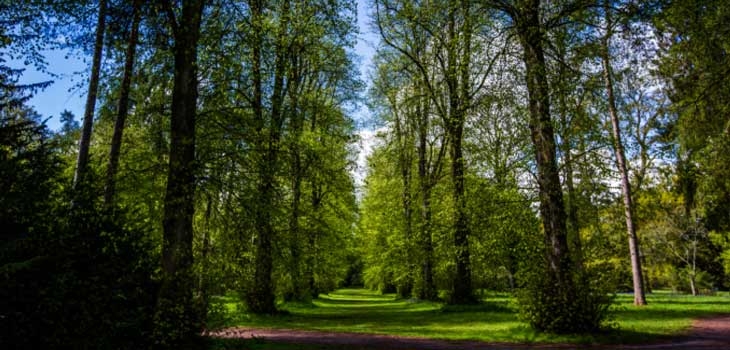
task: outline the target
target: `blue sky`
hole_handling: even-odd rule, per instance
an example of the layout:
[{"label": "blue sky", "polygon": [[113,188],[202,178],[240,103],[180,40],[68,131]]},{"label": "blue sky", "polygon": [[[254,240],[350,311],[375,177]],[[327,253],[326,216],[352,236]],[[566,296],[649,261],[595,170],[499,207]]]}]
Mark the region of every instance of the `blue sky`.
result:
[{"label": "blue sky", "polygon": [[[90,63],[90,58],[81,58],[64,51],[55,50],[46,52],[46,57],[48,64],[48,71],[56,75],[55,78],[47,74],[37,71],[31,66],[25,66],[19,61],[12,61],[8,63],[14,68],[22,68],[26,69],[20,80],[21,83],[34,83],[53,79],[53,84],[44,90],[37,93],[28,103],[45,118],[52,117],[47,123],[50,128],[56,130],[60,128],[58,117],[63,110],[70,110],[80,122],[83,115],[86,95],[88,74]],[[371,0],[358,0],[358,24],[360,28],[360,34],[355,48],[356,52],[362,58],[360,69],[363,80],[368,81],[368,74],[377,38],[371,31],[368,16],[368,7]],[[366,106],[362,106],[355,114],[356,121],[366,119],[368,112]]]},{"label": "blue sky", "polygon": [[[47,123],[51,129],[59,129],[58,117],[63,110],[70,110],[80,120],[83,114],[86,91],[86,87],[89,65],[78,57],[67,56],[67,52],[56,50],[44,53],[48,64],[47,70],[58,76],[57,77],[35,70],[33,66],[24,66],[20,61],[10,61],[9,64],[15,68],[25,68],[19,82],[27,84],[53,80],[53,84],[36,94],[28,103],[44,118],[52,117]],[[80,83],[84,83],[82,88],[77,87]]]}]

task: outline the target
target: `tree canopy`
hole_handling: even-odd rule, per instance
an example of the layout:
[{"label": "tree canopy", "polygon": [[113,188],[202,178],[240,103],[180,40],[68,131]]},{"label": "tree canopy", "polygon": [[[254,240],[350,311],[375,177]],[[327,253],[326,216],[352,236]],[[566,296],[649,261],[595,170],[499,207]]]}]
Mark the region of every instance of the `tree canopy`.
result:
[{"label": "tree canopy", "polygon": [[[0,294],[5,301],[0,311],[1,343],[24,348],[197,348],[202,332],[218,325],[221,295],[239,299],[240,312],[276,316],[281,302],[310,303],[319,295],[344,286],[364,287],[410,299],[475,307],[487,290],[514,293],[522,319],[536,330],[557,333],[595,332],[606,326],[614,292],[633,291],[637,306],[647,303],[643,295],[664,287],[697,295],[730,288],[730,85],[727,81],[730,5],[714,0],[670,1],[596,0],[431,1],[371,0],[368,13],[358,14],[355,2],[340,0],[196,0],[156,1],[2,1],[0,12]],[[70,111],[57,111],[62,127],[52,131],[29,103],[30,97],[53,82],[19,83],[24,71],[15,61],[52,73],[54,65],[44,55],[59,47],[89,59],[86,111],[79,121]],[[377,38],[370,76],[360,77],[355,45],[366,30]],[[365,167],[358,166],[358,149],[370,149]],[[370,17],[372,28],[357,28],[358,16]],[[374,132],[373,140],[359,137]]]}]

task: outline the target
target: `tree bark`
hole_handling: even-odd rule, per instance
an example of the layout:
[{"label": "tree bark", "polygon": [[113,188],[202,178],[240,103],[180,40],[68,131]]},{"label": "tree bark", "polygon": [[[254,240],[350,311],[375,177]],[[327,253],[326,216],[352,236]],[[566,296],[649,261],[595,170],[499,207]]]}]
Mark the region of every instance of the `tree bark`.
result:
[{"label": "tree bark", "polygon": [[277,35],[274,81],[271,96],[271,108],[269,121],[264,114],[263,107],[263,92],[261,67],[263,38],[263,4],[259,1],[254,1],[251,9],[254,20],[257,39],[252,51],[254,64],[253,70],[254,82],[254,115],[257,120],[257,149],[264,153],[259,161],[258,178],[258,188],[260,204],[256,206],[255,221],[258,236],[255,257],[255,266],[254,285],[252,290],[249,294],[248,305],[251,312],[262,314],[273,314],[277,312],[272,278],[273,266],[272,248],[276,232],[272,221],[276,186],[275,178],[278,168],[281,133],[283,122],[283,97],[286,67],[283,43],[289,14],[289,1],[284,1],[282,5],[281,20],[279,31]]},{"label": "tree bark", "polygon": [[133,3],[133,17],[132,24],[125,55],[125,62],[120,90],[120,95],[117,108],[117,112],[111,144],[107,169],[106,182],[104,197],[105,206],[112,207],[114,203],[115,187],[116,183],[115,179],[118,171],[118,167],[123,134],[126,119],[128,112],[130,89],[134,66],[138,36],[138,31],[141,18],[141,0],[135,0]]},{"label": "tree bark", "polygon": [[529,98],[529,103],[531,138],[534,148],[537,169],[540,203],[540,209],[546,241],[548,267],[563,294],[574,295],[574,287],[571,280],[573,264],[568,249],[565,207],[556,159],[556,146],[549,102],[549,86],[547,78],[547,69],[543,49],[544,35],[539,12],[540,0],[524,0],[518,13],[512,14],[523,50],[523,58],[526,70],[526,80]]},{"label": "tree bark", "polygon": [[[454,278],[450,303],[458,304],[468,304],[476,301],[472,289],[469,238],[470,232],[467,220],[465,197],[464,174],[465,170],[462,146],[464,125],[468,103],[469,74],[470,46],[471,38],[468,17],[467,1],[462,1],[450,5],[449,22],[447,27],[450,45],[447,50],[447,62],[448,66],[446,76],[449,98],[449,111],[446,123],[450,141],[451,173],[453,188],[452,194],[455,208],[454,231],[454,242],[456,253],[456,272]],[[460,7],[463,18],[462,28],[457,32],[457,15]],[[458,38],[462,39],[461,45],[457,45]]]},{"label": "tree bark", "polygon": [[74,190],[78,190],[80,184],[86,180],[86,175],[88,168],[89,152],[95,108],[97,96],[104,40],[105,28],[106,10],[107,4],[106,0],[100,0],[99,3],[98,17],[95,38],[94,49],[89,86],[85,108],[84,116],[79,144],[79,150],[73,182],[73,186]]},{"label": "tree bark", "polygon": [[611,28],[612,24],[610,14],[610,10],[607,2],[605,6],[606,14],[606,33],[602,41],[602,53],[603,75],[608,101],[608,109],[612,127],[613,143],[617,166],[621,177],[621,186],[624,204],[624,211],[627,230],[633,281],[634,299],[634,305],[646,305],[640,256],[640,250],[633,213],[634,212],[630,182],[621,135],[618,112],[614,92],[613,77],[609,51],[610,45]]},{"label": "tree bark", "polygon": [[169,167],[164,205],[162,257],[162,277],[156,312],[156,336],[161,346],[168,347],[189,346],[199,331],[200,323],[192,299],[194,289],[192,268],[193,258],[192,250],[195,182],[195,127],[198,92],[197,69],[197,47],[204,4],[203,0],[183,1],[181,15],[176,20],[175,10],[169,2],[163,4],[174,36],[174,84],[172,93]]}]

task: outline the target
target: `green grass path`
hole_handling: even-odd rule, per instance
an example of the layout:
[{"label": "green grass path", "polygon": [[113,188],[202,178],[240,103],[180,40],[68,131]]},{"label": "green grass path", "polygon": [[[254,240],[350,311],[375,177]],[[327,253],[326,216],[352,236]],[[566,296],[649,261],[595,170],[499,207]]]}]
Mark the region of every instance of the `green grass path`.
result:
[{"label": "green grass path", "polygon": [[645,307],[631,306],[632,296],[619,294],[614,315],[616,329],[599,334],[588,335],[558,336],[535,332],[518,319],[513,300],[508,294],[489,293],[480,306],[447,307],[439,303],[404,300],[397,300],[393,294],[382,295],[376,292],[360,289],[342,289],[321,296],[310,304],[284,303],[279,306],[289,314],[272,316],[253,316],[240,311],[234,298],[223,298],[230,317],[229,326],[310,330],[333,332],[352,332],[456,340],[474,340],[488,342],[551,343],[626,343],[655,341],[667,336],[676,336],[686,330],[695,318],[730,313],[730,296],[725,295],[696,297],[666,293],[656,293],[648,296],[649,305]]}]

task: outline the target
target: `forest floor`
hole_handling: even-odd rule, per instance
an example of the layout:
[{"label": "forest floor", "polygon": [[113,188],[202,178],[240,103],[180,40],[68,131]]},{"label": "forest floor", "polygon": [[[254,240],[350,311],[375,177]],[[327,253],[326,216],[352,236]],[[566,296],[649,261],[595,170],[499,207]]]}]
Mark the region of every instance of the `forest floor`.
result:
[{"label": "forest floor", "polygon": [[289,314],[274,316],[256,316],[244,315],[234,320],[232,326],[212,333],[214,349],[482,349],[710,349],[730,349],[730,297],[722,296],[694,298],[680,295],[655,295],[649,299],[650,306],[642,308],[627,306],[630,297],[619,296],[619,306],[615,313],[615,329],[604,334],[587,336],[552,336],[536,333],[517,319],[511,301],[503,295],[488,296],[484,305],[466,308],[450,309],[440,304],[397,300],[391,295],[381,295],[361,290],[341,290],[321,297],[310,304],[286,304],[282,307]]}]

